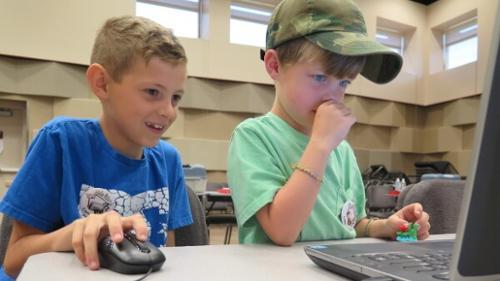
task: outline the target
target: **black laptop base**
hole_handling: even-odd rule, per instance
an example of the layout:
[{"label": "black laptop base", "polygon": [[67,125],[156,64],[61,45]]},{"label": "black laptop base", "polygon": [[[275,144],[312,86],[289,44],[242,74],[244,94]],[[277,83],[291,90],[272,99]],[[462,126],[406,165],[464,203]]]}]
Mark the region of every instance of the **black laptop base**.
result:
[{"label": "black laptop base", "polygon": [[311,260],[315,263],[322,268],[326,269],[336,274],[341,275],[352,280],[359,281],[369,278],[370,277],[359,272],[350,270],[332,263],[327,262],[314,256],[310,255],[308,255]]},{"label": "black laptop base", "polygon": [[421,241],[413,243],[388,242],[382,243],[345,244],[327,245],[314,245],[306,246],[304,250],[311,260],[321,267],[327,270],[354,280],[427,280],[432,281],[447,280],[447,274],[449,270],[449,262],[453,245],[453,240],[436,240],[432,241]]}]

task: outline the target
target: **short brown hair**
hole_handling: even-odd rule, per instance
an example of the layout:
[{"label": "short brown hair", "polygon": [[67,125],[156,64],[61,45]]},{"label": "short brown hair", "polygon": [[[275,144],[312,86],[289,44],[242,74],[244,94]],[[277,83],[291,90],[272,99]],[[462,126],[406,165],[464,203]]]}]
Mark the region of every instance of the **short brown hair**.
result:
[{"label": "short brown hair", "polygon": [[102,65],[108,72],[115,81],[120,81],[124,73],[129,70],[137,59],[144,59],[146,65],[153,57],[157,57],[164,61],[174,64],[187,63],[187,58],[184,49],[178,40],[170,30],[151,20],[142,17],[128,16],[109,18],[98,33],[93,46],[90,63],[97,63]]},{"label": "short brown hair", "polygon": [[325,50],[317,46],[305,38],[299,38],[280,45],[276,49],[280,63],[285,66],[301,62],[309,62],[316,61],[321,63],[326,74],[332,75],[340,79],[345,77],[353,79],[360,73],[364,66],[366,61],[366,56],[348,56],[337,54],[333,52]]}]

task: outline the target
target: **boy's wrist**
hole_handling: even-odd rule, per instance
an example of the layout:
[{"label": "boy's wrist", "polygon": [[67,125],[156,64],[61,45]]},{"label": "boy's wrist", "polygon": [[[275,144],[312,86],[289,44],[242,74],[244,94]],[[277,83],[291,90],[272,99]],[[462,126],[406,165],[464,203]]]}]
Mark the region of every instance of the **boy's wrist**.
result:
[{"label": "boy's wrist", "polygon": [[305,167],[304,167],[298,163],[296,163],[291,165],[292,169],[301,171],[302,172],[306,174],[313,179],[321,184],[323,181],[323,177],[318,175],[314,172]]},{"label": "boy's wrist", "polygon": [[363,235],[365,237],[370,237],[372,236],[370,230],[370,225],[375,221],[379,219],[377,218],[370,218],[368,219],[367,220],[367,221],[364,226]]},{"label": "boy's wrist", "polygon": [[380,238],[387,238],[391,236],[386,227],[387,219],[378,219],[377,217],[377,219],[373,221],[368,225],[367,230],[367,236],[371,237]]},{"label": "boy's wrist", "polygon": [[312,148],[319,151],[321,153],[323,153],[330,154],[330,153],[333,149],[329,143],[322,139],[319,139],[311,138],[308,145]]}]

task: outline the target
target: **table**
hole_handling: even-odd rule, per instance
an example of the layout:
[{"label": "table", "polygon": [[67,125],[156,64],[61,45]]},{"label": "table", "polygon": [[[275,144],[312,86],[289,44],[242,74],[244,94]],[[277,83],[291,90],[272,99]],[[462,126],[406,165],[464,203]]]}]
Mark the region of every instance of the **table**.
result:
[{"label": "table", "polygon": [[[198,194],[205,210],[206,221],[207,227],[214,224],[226,225],[226,230],[224,238],[224,244],[230,244],[232,232],[233,225],[236,225],[237,223],[236,217],[234,213],[232,197],[229,189],[227,189],[229,192],[210,191],[206,191]],[[215,203],[225,203],[225,211],[220,213],[218,212],[211,213],[214,209]]]},{"label": "table", "polygon": [[[227,193],[223,193],[215,191],[207,191],[201,194],[202,198],[203,196],[202,202],[206,207],[206,215],[210,214],[209,213],[213,208],[216,202],[225,202],[233,204],[232,203],[232,199],[231,194]],[[211,204],[207,207],[208,202]]]},{"label": "table", "polygon": [[[313,280],[318,281],[347,280],[315,265],[304,253],[303,246],[307,244],[362,243],[377,241],[383,242],[383,240],[368,238],[359,238],[350,240],[310,242],[298,243],[291,247],[282,247],[271,245],[217,245],[162,248],[167,258],[166,262],[160,271],[151,274],[146,280],[170,280],[181,281],[206,280],[229,281],[263,280],[267,281],[282,280],[292,281],[296,280],[305,281]],[[30,257],[17,280],[21,281],[32,280],[90,280],[95,281],[104,280],[108,281],[119,280],[135,280],[141,275],[133,275],[127,276],[104,269],[97,271],[91,271],[82,265],[73,253],[46,253]],[[452,234],[445,235],[434,235],[429,239],[443,239],[454,238]]]}]

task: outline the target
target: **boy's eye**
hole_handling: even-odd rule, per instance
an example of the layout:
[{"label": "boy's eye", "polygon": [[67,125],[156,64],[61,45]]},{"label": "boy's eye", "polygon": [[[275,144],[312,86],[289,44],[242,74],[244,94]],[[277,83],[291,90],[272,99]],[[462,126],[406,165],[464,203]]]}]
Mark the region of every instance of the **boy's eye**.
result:
[{"label": "boy's eye", "polygon": [[178,104],[182,98],[182,96],[180,95],[173,95],[172,98],[172,103],[174,106]]},{"label": "boy's eye", "polygon": [[351,83],[351,81],[347,80],[341,80],[339,83],[342,88],[347,88]]},{"label": "boy's eye", "polygon": [[151,89],[146,89],[145,91],[151,96],[155,97],[159,95],[159,91],[155,89],[149,88]]},{"label": "boy's eye", "polygon": [[316,82],[320,82],[321,83],[326,81],[327,80],[327,76],[322,74],[315,74],[314,76],[313,74],[313,78]]}]

